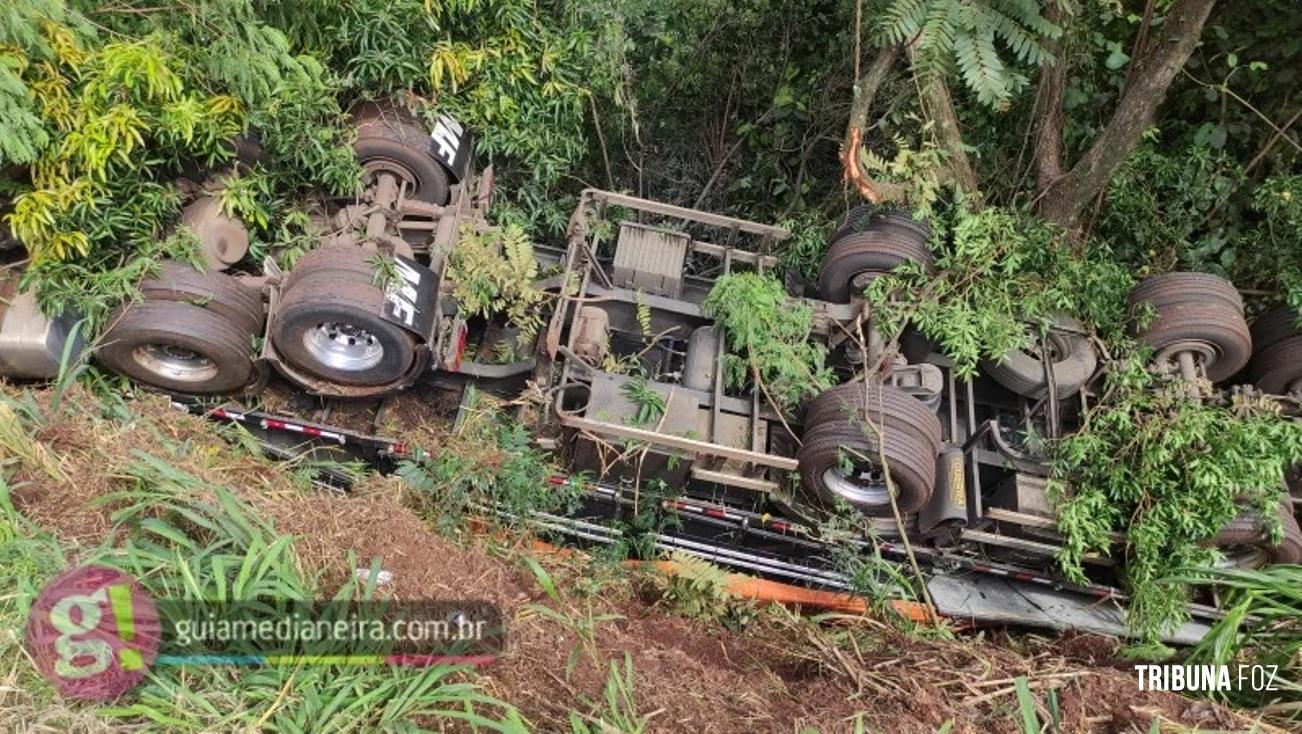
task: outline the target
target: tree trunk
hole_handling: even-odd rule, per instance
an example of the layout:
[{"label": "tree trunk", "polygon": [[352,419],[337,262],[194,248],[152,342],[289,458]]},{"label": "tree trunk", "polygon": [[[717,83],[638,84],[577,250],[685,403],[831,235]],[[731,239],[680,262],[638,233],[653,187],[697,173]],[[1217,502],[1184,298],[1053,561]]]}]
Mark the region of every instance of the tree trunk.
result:
[{"label": "tree trunk", "polygon": [[1069,35],[1064,27],[1061,5],[1051,3],[1045,14],[1045,18],[1064,30],[1051,49],[1055,58],[1053,63],[1041,66],[1037,98],[1034,156],[1036,175],[1036,196],[1041,196],[1048,190],[1052,183],[1062,176],[1062,140],[1064,120],[1064,97],[1069,60],[1067,52]]},{"label": "tree trunk", "polygon": [[873,203],[903,199],[904,189],[901,185],[882,182],[876,182],[869,178],[860,165],[859,156],[863,132],[867,125],[868,114],[876,95],[898,58],[901,48],[897,45],[891,45],[881,49],[863,77],[854,85],[852,102],[845,140],[842,147],[842,163],[846,178],[852,183],[863,197]]},{"label": "tree trunk", "polygon": [[[953,107],[952,98],[944,78],[937,74],[923,74],[920,80],[920,97],[927,119],[934,124],[938,142],[944,154],[950,180],[961,193],[970,207],[978,210],[983,205],[977,177],[965,150],[957,116]],[[910,61],[917,68],[914,50],[910,46]]]},{"label": "tree trunk", "polygon": [[[1187,61],[1196,46],[1215,0],[1176,0],[1161,26],[1153,31],[1153,37],[1132,61],[1133,66],[1130,80],[1108,124],[1081,158],[1066,174],[1047,180],[1052,171],[1040,170],[1037,177],[1043,187],[1040,197],[1039,210],[1043,217],[1071,231],[1078,231],[1081,212],[1104,188],[1138,143],[1143,133],[1154,121],[1157,110],[1174,78]],[[1053,148],[1052,143],[1037,141],[1037,162],[1042,164],[1041,156],[1047,160]],[[1050,124],[1041,134],[1053,133]]]}]

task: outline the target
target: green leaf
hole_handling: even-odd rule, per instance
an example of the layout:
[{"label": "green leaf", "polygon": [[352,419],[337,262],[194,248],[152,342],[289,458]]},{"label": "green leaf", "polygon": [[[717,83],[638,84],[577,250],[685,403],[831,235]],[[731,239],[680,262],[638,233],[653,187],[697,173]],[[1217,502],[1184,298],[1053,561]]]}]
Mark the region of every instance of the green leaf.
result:
[{"label": "green leaf", "polygon": [[1110,44],[1111,50],[1104,63],[1109,70],[1118,70],[1127,64],[1131,58],[1121,49],[1120,44]]}]

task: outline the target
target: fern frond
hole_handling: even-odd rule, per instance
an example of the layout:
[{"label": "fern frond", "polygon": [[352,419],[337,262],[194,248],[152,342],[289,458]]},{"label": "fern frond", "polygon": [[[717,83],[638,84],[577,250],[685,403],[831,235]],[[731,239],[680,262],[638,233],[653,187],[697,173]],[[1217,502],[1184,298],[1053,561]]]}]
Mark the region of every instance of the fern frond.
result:
[{"label": "fern frond", "polygon": [[[944,74],[956,66],[960,77],[982,104],[998,107],[1006,106],[1014,93],[1026,85],[1026,76],[1011,67],[1012,62],[1038,67],[1055,60],[1043,41],[1061,37],[1062,29],[1044,17],[1039,0],[896,0],[887,6],[881,21],[881,35],[889,43],[914,43],[916,70],[929,74]],[[1000,45],[1013,53],[1011,62],[1000,55]]]},{"label": "fern frond", "polygon": [[934,4],[928,0],[895,0],[886,10],[883,15],[882,26],[882,35],[891,43],[905,43],[919,33],[929,14],[930,6]]}]

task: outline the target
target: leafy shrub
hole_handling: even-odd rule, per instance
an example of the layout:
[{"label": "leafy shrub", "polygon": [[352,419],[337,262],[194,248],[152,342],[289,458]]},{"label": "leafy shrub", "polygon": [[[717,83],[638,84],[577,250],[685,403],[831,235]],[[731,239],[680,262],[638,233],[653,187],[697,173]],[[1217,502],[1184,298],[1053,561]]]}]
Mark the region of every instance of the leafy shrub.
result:
[{"label": "leafy shrub", "polygon": [[[1192,398],[1182,382],[1161,383],[1145,370],[1142,358],[1134,356],[1113,366],[1100,405],[1088,414],[1084,428],[1056,445],[1051,492],[1058,500],[1058,528],[1066,536],[1060,564],[1071,579],[1084,580],[1082,557],[1089,552],[1124,555],[1126,585],[1132,596],[1128,622],[1149,638],[1186,615],[1184,587],[1167,576],[1173,568],[1210,566],[1216,554],[1204,544],[1244,509],[1254,509],[1267,519],[1276,540],[1280,537],[1276,511],[1285,494],[1282,481],[1285,470],[1302,459],[1302,424],[1280,418],[1278,407],[1265,398],[1237,398],[1228,406]],[[1112,549],[1108,534],[1116,532],[1125,536],[1125,548]]]},{"label": "leafy shrub", "polygon": [[468,226],[463,229],[457,246],[450,256],[447,276],[454,287],[454,293],[461,307],[471,316],[491,317],[501,315],[510,323],[520,328],[522,344],[535,334],[543,321],[538,306],[546,297],[546,293],[533,285],[539,268],[531,243],[522,229],[508,224],[505,228],[476,232]]},{"label": "leafy shrub", "polygon": [[703,311],[714,317],[723,328],[730,352],[725,354],[722,366],[729,385],[737,389],[751,383],[769,399],[778,411],[787,412],[803,399],[817,394],[832,384],[832,373],[825,366],[826,348],[810,341],[812,315],[809,306],[789,300],[781,283],[774,278],[753,273],[740,273],[725,276],[717,281],[702,305]]},{"label": "leafy shrub", "polygon": [[1099,247],[1077,256],[1060,233],[1041,220],[1014,210],[992,207],[976,213],[960,211],[952,228],[952,242],[939,247],[934,277],[911,263],[871,282],[867,297],[877,309],[878,326],[887,336],[895,334],[910,320],[954,361],[956,373],[962,379],[971,378],[980,359],[996,359],[1025,342],[1027,322],[1045,321],[1058,312],[1080,317],[1105,335],[1119,334],[1125,318],[1125,299],[1132,282],[1127,272]]},{"label": "leafy shrub", "polygon": [[1302,312],[1302,249],[1297,246],[1302,240],[1302,175],[1277,175],[1264,181],[1253,193],[1252,208],[1261,219],[1244,235],[1237,248],[1240,258],[1234,273],[1237,282],[1241,284],[1250,283],[1279,295],[1297,311]]},{"label": "leafy shrub", "polygon": [[1062,29],[1044,18],[1039,3],[1011,2],[996,0],[893,0],[883,14],[884,34],[890,42],[915,44],[919,56],[932,68],[947,69],[956,68],[966,86],[975,93],[981,103],[1003,108],[1009,105],[1013,94],[1027,85],[1027,76],[1003,58],[996,41],[1012,51],[1016,60],[1031,67],[1053,60],[1042,41],[1062,36]]},{"label": "leafy shrub", "polygon": [[1164,152],[1150,143],[1137,150],[1111,180],[1107,195],[1108,205],[1099,218],[1097,237],[1108,245],[1117,259],[1132,266],[1141,277],[1153,272],[1164,272],[1177,267],[1225,274],[1234,264],[1238,253],[1220,232],[1199,227],[1237,184],[1242,175],[1242,169],[1226,155],[1204,146],[1193,146],[1173,154]]},{"label": "leafy shrub", "polygon": [[509,523],[523,523],[529,520],[531,511],[562,513],[573,510],[580,490],[570,485],[556,485],[547,480],[558,472],[547,455],[532,446],[530,434],[522,424],[501,413],[476,392],[467,402],[463,418],[451,443],[455,450],[444,450],[424,461],[405,463],[397,473],[429,504],[435,524],[445,529],[457,528],[468,514],[500,510],[510,513]]}]

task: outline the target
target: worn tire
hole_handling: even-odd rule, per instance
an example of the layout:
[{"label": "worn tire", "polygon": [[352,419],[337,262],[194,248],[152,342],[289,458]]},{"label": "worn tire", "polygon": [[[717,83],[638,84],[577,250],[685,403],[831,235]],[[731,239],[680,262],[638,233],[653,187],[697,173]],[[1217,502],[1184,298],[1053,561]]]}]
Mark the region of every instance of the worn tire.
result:
[{"label": "worn tire", "polygon": [[1264,314],[1254,321],[1251,327],[1251,333],[1255,351],[1261,351],[1286,339],[1302,335],[1302,328],[1299,324],[1302,319],[1302,315],[1289,306],[1283,306],[1274,309]]},{"label": "worn tire", "polygon": [[110,317],[111,328],[105,334],[97,351],[98,360],[111,370],[162,391],[190,395],[233,394],[252,382],[255,372],[252,354],[253,333],[236,321],[212,310],[180,301],[157,300],[126,304]]},{"label": "worn tire", "polygon": [[[384,293],[375,286],[332,277],[330,272],[322,272],[313,277],[302,279],[287,291],[269,330],[272,342],[282,359],[295,368],[337,384],[372,386],[384,385],[402,378],[412,366],[415,358],[415,341],[409,333],[382,317]],[[342,361],[344,352],[354,355],[348,365]],[[330,329],[331,324],[343,327]]]},{"label": "worn tire", "polygon": [[[803,422],[806,434],[821,425],[849,424],[863,429],[870,419],[875,423],[879,421],[888,430],[907,432],[934,447],[938,454],[940,447],[941,426],[935,413],[915,397],[899,389],[875,383],[854,382],[835,386],[824,391],[809,402],[804,411]],[[865,390],[868,390],[867,400],[869,409],[865,411]]]},{"label": "worn tire", "polygon": [[1172,305],[1177,304],[1218,302],[1235,311],[1242,313],[1244,304],[1241,296],[1231,282],[1219,276],[1205,273],[1171,272],[1148,277],[1136,285],[1129,295],[1129,301],[1132,305],[1142,301],[1150,301],[1156,304]]},{"label": "worn tire", "polygon": [[442,206],[449,202],[450,186],[448,172],[429,152],[430,136],[414,117],[391,108],[371,107],[355,120],[355,127],[358,135],[354,148],[358,160],[365,168],[377,168],[394,172],[409,183],[408,198],[430,204]]},{"label": "worn tire", "polygon": [[1146,329],[1140,330],[1132,322],[1132,331],[1139,340],[1154,348],[1154,362],[1173,365],[1180,351],[1194,351],[1200,356],[1209,381],[1219,382],[1237,373],[1247,362],[1251,354],[1252,338],[1244,318],[1242,298],[1229,282],[1216,276],[1196,273],[1169,273],[1148,278],[1134,288],[1128,298],[1132,313],[1137,315],[1143,303],[1151,304],[1157,316]]},{"label": "worn tire", "polygon": [[926,245],[927,238],[915,230],[896,226],[876,226],[877,219],[872,226],[864,232],[850,234],[831,243],[824,257],[819,277],[819,292],[824,300],[834,303],[849,303],[856,288],[853,281],[862,273],[887,273],[905,262],[915,262],[930,270],[934,260]]},{"label": "worn tire", "polygon": [[[796,454],[804,492],[829,507],[840,498],[869,516],[884,517],[893,515],[890,499],[882,490],[865,490],[842,473],[841,458],[843,450],[850,449],[863,456],[856,458],[856,469],[880,468],[877,457],[884,453],[889,474],[897,490],[896,503],[901,513],[915,512],[927,502],[933,490],[940,443],[940,424],[936,417],[912,396],[889,386],[874,385],[869,387],[871,408],[865,412],[861,404],[863,384],[842,385],[825,392],[811,403],[806,413],[806,427],[801,448]],[[881,437],[862,423],[864,418],[883,428]]]},{"label": "worn tire", "polygon": [[843,218],[837,228],[827,240],[830,244],[846,236],[871,230],[887,230],[894,229],[905,230],[921,236],[924,242],[931,237],[931,229],[926,222],[914,219],[907,211],[896,209],[883,209],[871,204],[860,204],[850,209]]},{"label": "worn tire", "polygon": [[1235,547],[1253,549],[1260,552],[1248,554],[1235,554],[1236,558],[1228,558],[1232,562],[1238,560],[1238,564],[1249,568],[1263,564],[1250,562],[1255,557],[1263,558],[1268,564],[1294,564],[1302,562],[1302,531],[1291,510],[1291,504],[1286,500],[1279,509],[1278,516],[1281,523],[1282,537],[1279,545],[1272,545],[1259,514],[1250,510],[1242,512],[1219,532],[1212,542],[1218,548],[1226,549]]},{"label": "worn tire", "polygon": [[1267,393],[1280,394],[1302,391],[1302,329],[1297,325],[1298,313],[1287,306],[1267,313],[1254,324],[1252,329],[1255,352],[1245,370],[1246,379]]},{"label": "worn tire", "polygon": [[285,279],[282,294],[288,294],[300,283],[311,275],[314,279],[325,273],[332,273],[335,278],[366,285],[373,285],[375,281],[375,266],[371,260],[378,255],[374,252],[354,245],[333,245],[314,249],[301,256]]},{"label": "worn tire", "polygon": [[[1065,398],[1078,391],[1094,373],[1098,363],[1098,357],[1088,337],[1074,332],[1084,331],[1082,325],[1070,316],[1058,315],[1054,317],[1055,325],[1067,331],[1050,331],[1046,338],[1055,355],[1050,364],[1058,398]],[[1048,394],[1049,384],[1044,365],[1039,357],[1026,348],[1018,348],[1007,353],[998,361],[987,360],[982,363],[984,371],[994,380],[1016,394],[1038,399]]]},{"label": "worn tire", "polygon": [[147,301],[168,301],[189,303],[219,314],[241,328],[253,334],[261,333],[265,314],[261,294],[228,274],[216,271],[199,272],[187,264],[171,260],[163,262],[158,276],[142,280],[139,289]]},{"label": "worn tire", "polygon": [[861,231],[877,207],[872,204],[860,204],[850,208],[828,239],[829,244],[849,234]]}]

